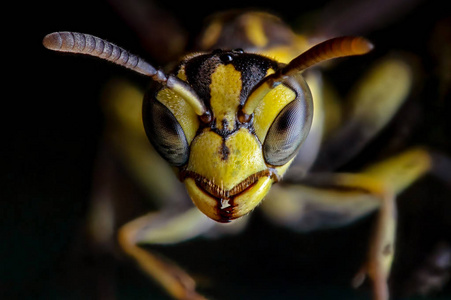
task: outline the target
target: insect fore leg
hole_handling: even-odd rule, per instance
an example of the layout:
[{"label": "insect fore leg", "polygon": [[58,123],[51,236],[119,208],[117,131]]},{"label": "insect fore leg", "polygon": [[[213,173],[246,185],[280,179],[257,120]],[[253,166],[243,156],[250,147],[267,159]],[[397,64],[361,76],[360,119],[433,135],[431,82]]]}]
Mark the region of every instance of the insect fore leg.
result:
[{"label": "insect fore leg", "polygon": [[298,182],[281,183],[279,187],[275,186],[262,205],[265,213],[275,222],[295,230],[302,231],[333,227],[346,225],[378,209],[377,219],[371,239],[367,261],[353,283],[359,285],[367,273],[373,283],[374,299],[380,300],[389,298],[387,280],[389,276],[395,248],[396,218],[396,207],[395,202],[396,196],[424,175],[429,172],[443,179],[446,183],[451,184],[451,161],[443,156],[420,148],[414,148],[368,167],[358,174],[342,173],[330,174],[317,174]]},{"label": "insect fore leg", "polygon": [[[174,298],[183,299],[202,299],[203,297],[196,293],[194,282],[188,274],[174,264],[167,262],[147,249],[141,248],[139,244],[170,244],[184,241],[204,233],[216,235],[236,233],[233,230],[239,230],[237,222],[222,226],[204,216],[197,208],[192,209],[192,202],[184,191],[183,184],[178,181],[171,168],[158,154],[151,146],[145,134],[142,124],[141,113],[143,93],[134,85],[124,80],[112,80],[105,89],[102,98],[102,106],[106,121],[104,141],[110,153],[114,154],[115,164],[97,177],[108,185],[106,192],[103,186],[95,185],[98,191],[93,200],[92,223],[91,230],[100,241],[106,239],[104,224],[110,219],[105,219],[107,201],[123,196],[122,200],[129,201],[124,205],[116,207],[117,213],[122,214],[129,209],[131,197],[123,193],[119,195],[115,188],[123,185],[108,181],[113,173],[111,169],[121,172],[122,176],[135,181],[131,191],[138,189],[148,199],[152,199],[152,204],[162,208],[156,213],[150,213],[126,224],[119,230],[119,239],[121,248],[150,276],[163,286]],[[118,216],[116,222],[123,221],[126,216]],[[100,157],[104,162],[108,158],[101,153]],[[180,213],[174,211],[175,206]],[[143,195],[137,196],[140,200]]]},{"label": "insect fore leg", "polygon": [[134,260],[145,273],[151,277],[167,291],[170,295],[176,299],[206,299],[196,292],[195,282],[184,270],[172,263],[165,260],[146,249],[141,248],[139,244],[172,244],[184,241],[207,232],[215,225],[214,221],[210,220],[205,216],[196,208],[192,208],[182,213],[168,218],[167,214],[157,213],[150,213],[136,219],[122,226],[119,231],[118,236],[118,240],[122,250]]}]

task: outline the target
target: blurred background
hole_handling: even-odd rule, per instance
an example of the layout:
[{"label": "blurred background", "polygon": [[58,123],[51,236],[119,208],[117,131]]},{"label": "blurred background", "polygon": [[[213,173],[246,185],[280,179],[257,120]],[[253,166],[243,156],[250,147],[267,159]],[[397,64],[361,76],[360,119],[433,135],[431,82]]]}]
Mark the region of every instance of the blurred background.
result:
[{"label": "blurred background", "polygon": [[[147,28],[152,34],[174,32],[192,39],[201,27],[204,18],[214,12],[232,8],[257,8],[272,12],[281,17],[298,32],[326,32],[332,35],[357,34],[367,36],[377,47],[357,65],[347,62],[346,68],[355,68],[355,72],[340,73],[340,64],[325,73],[343,94],[372,61],[392,51],[413,56],[418,63],[417,83],[410,98],[387,129],[360,156],[361,161],[390,145],[395,151],[413,145],[425,145],[451,156],[451,96],[451,11],[444,1],[401,0],[376,2],[351,0],[282,2],[241,0],[219,1],[213,3],[197,2],[144,1],[152,20],[160,16],[159,22],[140,23],[129,16],[129,8],[142,1],[131,1],[129,5],[112,0],[23,3],[5,9],[6,14],[12,13],[12,22],[4,27],[6,78],[4,105],[4,133],[6,137],[1,153],[2,161],[0,204],[0,299],[168,299],[158,286],[149,281],[127,261],[112,254],[98,255],[87,249],[83,233],[93,184],[92,175],[100,146],[104,121],[99,100],[102,89],[111,78],[124,77],[144,87],[147,79],[116,66],[95,59],[58,54],[44,49],[40,43],[45,34],[55,31],[79,31],[102,37],[123,47],[157,65],[164,64],[169,58],[149,44],[141,28]],[[270,225],[256,210],[249,226],[242,235],[213,241],[199,239],[160,251],[192,272],[205,284],[205,293],[215,299],[370,299],[368,284],[356,290],[350,288],[350,281],[365,257],[373,216],[364,219],[349,227],[300,235]],[[424,297],[410,296],[421,285],[416,279],[422,271],[430,269],[434,251],[442,258],[450,255],[446,248],[451,246],[451,189],[429,175],[407,190],[399,199],[399,237],[391,281],[393,290],[399,299],[451,299],[451,284],[442,276],[437,276],[439,289]],[[109,274],[104,281],[98,279],[98,268]]]}]

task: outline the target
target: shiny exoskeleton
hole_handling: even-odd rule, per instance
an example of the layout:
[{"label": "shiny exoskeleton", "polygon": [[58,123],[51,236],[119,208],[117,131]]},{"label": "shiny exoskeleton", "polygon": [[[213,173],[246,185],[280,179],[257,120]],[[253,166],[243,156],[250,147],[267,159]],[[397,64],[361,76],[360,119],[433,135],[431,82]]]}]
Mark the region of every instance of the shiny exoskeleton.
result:
[{"label": "shiny exoskeleton", "polygon": [[181,181],[185,182],[192,199],[199,209],[216,221],[227,222],[248,213],[261,199],[266,194],[260,191],[266,190],[283,175],[287,165],[297,153],[310,128],[313,106],[310,93],[304,80],[299,76],[285,79],[260,105],[249,120],[240,120],[239,115],[241,109],[257,84],[270,74],[281,70],[280,63],[260,55],[245,53],[241,50],[224,51],[216,50],[210,53],[192,56],[182,62],[175,70],[175,74],[190,85],[205,105],[211,116],[208,122],[200,122],[189,106],[172,108],[175,94],[164,86],[149,90],[145,96],[143,108],[143,120],[147,135],[157,151],[172,165],[180,168],[179,176]]},{"label": "shiny exoskeleton", "polygon": [[[156,151],[174,170],[178,179],[183,183],[195,207],[173,213],[149,214],[125,224],[119,231],[119,242],[125,252],[136,260],[144,271],[176,299],[202,299],[191,277],[178,267],[139,247],[138,243],[158,244],[173,243],[217,231],[221,225],[246,215],[260,204],[266,215],[275,222],[295,230],[302,230],[345,225],[375,210],[379,210],[367,260],[357,279],[359,284],[367,273],[372,280],[375,299],[381,300],[389,297],[387,283],[395,247],[396,210],[395,203],[396,196],[427,172],[437,173],[437,155],[422,148],[412,149],[353,174],[332,172],[317,174],[310,173],[313,166],[336,166],[355,154],[385,126],[408,95],[412,82],[411,69],[401,61],[386,58],[373,68],[350,96],[350,102],[354,105],[346,120],[334,131],[327,127],[326,120],[341,116],[339,110],[333,109],[336,100],[325,98],[320,75],[314,72],[305,76],[302,72],[320,62],[337,57],[365,54],[372,49],[371,43],[361,37],[342,37],[330,39],[311,47],[305,37],[296,35],[277,17],[261,12],[235,12],[216,15],[206,26],[198,40],[199,52],[190,53],[180,59],[168,74],[118,46],[87,34],[68,32],[51,33],[42,41],[48,49],[96,56],[126,67],[150,78],[152,82],[144,97],[142,115],[145,133]],[[154,166],[149,150],[143,144],[144,132],[124,126],[113,133],[122,159],[144,184],[152,172],[144,166]],[[121,109],[125,103],[142,101],[133,88],[126,86],[111,99],[125,93],[131,97],[117,100],[118,106],[111,109],[112,120],[122,119],[126,125],[137,115],[135,110],[127,114]],[[289,180],[273,187],[287,172]],[[290,164],[293,171],[288,173]]]}]

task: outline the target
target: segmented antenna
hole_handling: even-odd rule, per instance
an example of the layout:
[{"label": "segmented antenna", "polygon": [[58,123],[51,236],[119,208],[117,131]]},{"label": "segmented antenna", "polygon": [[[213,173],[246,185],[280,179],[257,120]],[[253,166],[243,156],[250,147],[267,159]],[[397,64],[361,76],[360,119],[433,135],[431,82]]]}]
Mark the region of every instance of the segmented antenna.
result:
[{"label": "segmented antenna", "polygon": [[283,81],[287,77],[292,76],[316,64],[330,59],[342,57],[366,54],[373,49],[373,45],[367,40],[361,37],[340,37],[336,38],[330,39],[314,46],[298,56],[291,61],[284,67],[277,72],[268,76],[256,86],[246,101],[241,110],[241,120],[245,121],[251,118],[250,116],[263,98],[275,87]]},{"label": "segmented antenna", "polygon": [[157,69],[139,57],[116,45],[94,36],[87,34],[75,32],[54,32],[45,36],[43,40],[43,45],[48,49],[61,52],[66,52],[89,55],[103,59],[130,69],[141,74],[151,77],[154,80],[165,85],[187,101],[193,108],[196,114],[200,116],[203,121],[207,122],[211,119],[204,103],[197,95],[190,85],[173,75],[168,76],[162,71]]},{"label": "segmented antenna", "polygon": [[314,46],[294,59],[281,70],[281,74],[287,76],[291,76],[308,68],[320,62],[335,58],[365,54],[373,49],[373,45],[367,39],[360,37],[340,37],[336,38],[330,39]]},{"label": "segmented antenna", "polygon": [[114,44],[97,37],[88,34],[73,32],[54,32],[45,36],[43,40],[43,45],[50,50],[95,56],[125,67],[142,74],[153,77],[158,71],[152,66],[139,57]]}]

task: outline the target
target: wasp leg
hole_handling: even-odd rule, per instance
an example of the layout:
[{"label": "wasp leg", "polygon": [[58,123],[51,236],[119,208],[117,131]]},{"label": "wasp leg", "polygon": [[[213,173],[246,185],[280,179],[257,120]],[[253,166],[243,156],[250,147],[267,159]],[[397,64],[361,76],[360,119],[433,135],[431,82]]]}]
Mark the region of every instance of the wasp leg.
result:
[{"label": "wasp leg", "polygon": [[[375,298],[379,300],[388,299],[388,293],[387,280],[393,255],[393,249],[396,219],[394,199],[394,192],[381,182],[363,174],[329,174],[322,177],[311,177],[306,186],[296,185],[288,188],[292,191],[286,191],[285,197],[288,193],[293,193],[289,199],[282,196],[275,201],[270,202],[271,207],[264,206],[267,213],[279,223],[284,223],[282,216],[292,224],[284,224],[298,230],[310,230],[320,228],[345,225],[379,208],[379,212],[374,234],[371,240],[368,262],[365,267],[365,272],[372,278]],[[280,207],[281,203],[276,203],[282,199],[285,204],[289,204],[292,208]],[[296,210],[303,217],[296,220],[297,216],[292,213]],[[298,203],[294,202],[297,196]]]},{"label": "wasp leg", "polygon": [[120,228],[118,235],[119,244],[125,253],[134,259],[142,270],[160,284],[170,295],[176,299],[206,299],[195,291],[195,281],[184,271],[174,264],[162,259],[151,252],[140,247],[139,244],[172,244],[187,240],[206,232],[214,226],[214,222],[210,220],[199,212],[197,208],[193,208],[183,213],[169,218],[164,215],[156,213],[152,213],[145,215],[126,224]]},{"label": "wasp leg", "polygon": [[293,229],[301,231],[346,225],[360,218],[377,209],[379,211],[370,244],[367,263],[357,277],[357,281],[362,281],[367,273],[373,281],[374,299],[381,300],[389,298],[387,282],[394,254],[394,249],[396,226],[396,207],[395,202],[396,196],[426,173],[430,172],[451,184],[451,160],[417,147],[404,152],[396,156],[370,166],[358,174],[340,173],[333,174],[329,173],[313,175],[308,178],[297,183],[284,183],[285,186],[275,187],[262,206],[265,212],[275,222]]},{"label": "wasp leg", "polygon": [[[174,243],[188,239],[209,230],[214,222],[209,220],[194,209],[191,201],[184,191],[183,184],[174,176],[173,171],[151,146],[144,132],[142,124],[142,105],[143,93],[135,86],[124,80],[114,80],[104,89],[102,106],[106,122],[104,140],[106,150],[99,153],[99,173],[95,180],[90,222],[88,228],[95,242],[101,246],[111,246],[111,238],[118,225],[136,216],[136,212],[149,208],[149,204],[141,199],[151,199],[150,207],[161,208],[159,213],[148,214],[122,226],[119,231],[119,240],[121,248],[141,266],[147,274],[156,279],[175,299],[203,299],[195,292],[194,281],[183,270],[137,245],[141,243]],[[176,215],[174,208],[184,212]]]},{"label": "wasp leg", "polygon": [[333,170],[341,166],[347,162],[354,156],[381,130],[386,126],[407,98],[411,88],[413,80],[411,67],[405,62],[394,58],[385,58],[380,61],[366,74],[350,93],[343,108],[342,124],[332,132],[328,134],[329,138],[324,141],[314,167],[314,171],[326,171]]}]

